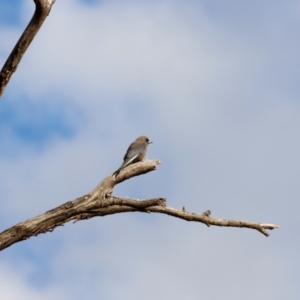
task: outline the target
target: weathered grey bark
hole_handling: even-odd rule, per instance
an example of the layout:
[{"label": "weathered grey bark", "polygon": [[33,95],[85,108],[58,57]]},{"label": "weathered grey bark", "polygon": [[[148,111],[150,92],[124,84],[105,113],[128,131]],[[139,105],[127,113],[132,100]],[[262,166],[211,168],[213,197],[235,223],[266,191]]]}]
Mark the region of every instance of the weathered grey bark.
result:
[{"label": "weathered grey bark", "polygon": [[273,224],[266,224],[250,222],[218,219],[210,217],[211,212],[207,211],[201,214],[186,212],[184,208],[180,210],[165,206],[167,201],[163,198],[158,198],[142,200],[124,197],[118,197],[112,196],[113,189],[115,185],[133,177],[155,170],[160,161],[156,160],[145,160],[145,161],[134,164],[126,168],[116,177],[110,175],[103,180],[93,191],[81,197],[57,207],[38,216],[16,225],[0,233],[0,250],[7,248],[13,244],[43,233],[52,232],[56,227],[61,226],[70,221],[78,221],[94,217],[126,212],[134,212],[161,213],[176,217],[188,221],[192,221],[204,223],[208,226],[212,225],[219,226],[251,228],[257,230],[267,236],[270,234],[265,230],[278,228],[280,226]]},{"label": "weathered grey bark", "polygon": [[24,54],[42,25],[46,18],[49,14],[52,6],[56,0],[34,0],[36,7],[33,16],[25,30],[12,51],[4,65],[0,73],[0,97],[1,97],[12,75],[16,70]]}]

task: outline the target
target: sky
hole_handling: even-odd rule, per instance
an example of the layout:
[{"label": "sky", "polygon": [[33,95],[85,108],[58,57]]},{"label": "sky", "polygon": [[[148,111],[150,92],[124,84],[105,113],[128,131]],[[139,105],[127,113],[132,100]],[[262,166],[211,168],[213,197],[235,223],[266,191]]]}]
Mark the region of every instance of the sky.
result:
[{"label": "sky", "polygon": [[[140,135],[146,135],[154,142],[148,148],[147,159],[159,159],[162,163],[155,171],[124,182],[115,188],[114,195],[137,198],[166,197],[169,206],[200,213],[210,209],[213,217],[219,218],[278,224],[281,228],[271,231],[268,238],[256,231],[247,229],[211,227],[156,214],[127,213],[68,224],[53,231],[13,245],[0,253],[0,282],[1,298],[10,300],[29,299],[131,299],[207,299],[279,300],[299,298],[300,241],[298,227],[300,163],[300,83],[300,5],[298,1],[233,1],[177,0],[173,1],[99,0],[57,0],[44,24],[27,51],[0,100],[0,223],[1,231],[91,191],[100,181],[119,167],[128,145]],[[33,14],[35,2],[24,0],[1,0],[0,5],[0,65],[4,63]]]}]

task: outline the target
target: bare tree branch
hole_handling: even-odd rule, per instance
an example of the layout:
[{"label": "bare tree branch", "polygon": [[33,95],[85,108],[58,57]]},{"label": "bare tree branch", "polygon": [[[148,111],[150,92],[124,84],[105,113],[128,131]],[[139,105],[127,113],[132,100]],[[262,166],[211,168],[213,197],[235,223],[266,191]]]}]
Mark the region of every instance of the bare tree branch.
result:
[{"label": "bare tree branch", "polygon": [[257,230],[266,236],[269,236],[269,233],[266,231],[267,229],[272,230],[280,227],[279,225],[273,224],[268,224],[251,222],[243,221],[232,220],[220,219],[210,217],[210,211],[207,211],[201,214],[187,212],[184,210],[179,210],[169,207],[150,207],[148,210],[151,212],[161,213],[173,216],[188,221],[200,222],[205,224],[209,227],[211,225],[217,226],[232,227],[248,228]]},{"label": "bare tree branch", "polygon": [[145,161],[133,164],[125,168],[117,177],[110,175],[103,180],[93,191],[81,197],[63,204],[38,216],[16,225],[0,233],[0,251],[16,243],[38,235],[42,233],[51,232],[58,226],[62,226],[73,219],[74,222],[98,216],[104,216],[118,213],[129,212],[133,212],[162,213],[188,221],[192,221],[204,223],[208,226],[212,225],[217,226],[248,228],[257,230],[267,236],[269,235],[266,230],[271,230],[280,227],[278,225],[231,220],[217,219],[210,216],[211,212],[207,211],[200,214],[187,212],[184,207],[180,210],[166,206],[166,200],[160,197],[158,198],[142,200],[124,197],[118,197],[112,196],[113,189],[115,185],[133,177],[155,170],[160,161],[156,160],[145,160]]},{"label": "bare tree branch", "polygon": [[29,46],[42,25],[46,18],[49,14],[52,6],[56,0],[34,0],[36,7],[34,14],[28,25],[20,38],[11,53],[4,65],[0,73],[0,97],[1,97],[12,75],[16,70],[24,54]]}]

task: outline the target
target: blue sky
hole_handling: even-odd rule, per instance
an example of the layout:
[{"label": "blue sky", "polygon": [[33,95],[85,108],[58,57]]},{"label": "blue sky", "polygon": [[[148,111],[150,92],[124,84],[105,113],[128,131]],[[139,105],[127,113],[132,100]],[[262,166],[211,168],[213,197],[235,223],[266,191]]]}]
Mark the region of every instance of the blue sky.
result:
[{"label": "blue sky", "polygon": [[[199,299],[199,293],[206,299],[297,299],[300,292],[298,283],[300,241],[298,237],[297,213],[299,208],[300,98],[299,78],[300,62],[300,6],[297,2],[265,1],[150,1],[63,1],[57,0],[49,16],[25,55],[0,101],[0,225],[2,230],[89,192],[106,176],[118,168],[129,144],[139,135],[146,134],[153,142],[146,157],[160,159],[162,163],[155,172],[135,178],[116,187],[115,195],[143,198],[166,197],[170,206],[200,212],[211,209],[213,217],[239,219],[281,225],[268,239],[256,232],[244,229],[207,227],[201,224],[189,223],[165,216],[142,214],[123,214],[66,225],[50,233],[16,244],[0,253],[0,287],[5,299],[142,299]],[[34,7],[31,1],[7,1],[0,1],[0,61],[2,65],[31,17]]]}]

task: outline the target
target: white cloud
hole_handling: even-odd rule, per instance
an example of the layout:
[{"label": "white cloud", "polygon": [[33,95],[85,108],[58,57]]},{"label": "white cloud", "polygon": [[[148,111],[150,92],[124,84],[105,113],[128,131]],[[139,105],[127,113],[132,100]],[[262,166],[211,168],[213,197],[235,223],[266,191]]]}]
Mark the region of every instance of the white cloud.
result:
[{"label": "white cloud", "polygon": [[27,266],[22,265],[17,269],[12,270],[12,268],[6,264],[1,263],[0,277],[0,281],[1,295],[2,299],[10,300],[29,299],[35,300],[42,299],[66,299],[65,296],[66,296],[63,290],[59,290],[56,288],[36,289],[36,287],[30,286],[24,278],[28,275],[32,266],[27,265]]},{"label": "white cloud", "polygon": [[80,107],[85,118],[74,137],[68,140],[56,139],[43,151],[37,154],[26,152],[15,160],[2,157],[0,179],[2,221],[6,224],[21,221],[88,192],[105,176],[118,167],[128,144],[139,134],[147,134],[154,142],[149,151],[149,156],[161,159],[163,163],[155,172],[132,180],[117,187],[116,194],[136,197],[167,196],[169,205],[195,211],[212,210],[215,217],[278,223],[283,226],[267,239],[250,230],[225,228],[207,228],[200,224],[192,224],[162,216],[133,214],[115,216],[82,222],[61,228],[46,236],[40,250],[35,246],[41,237],[21,243],[19,253],[10,252],[13,247],[5,250],[9,258],[4,273],[13,274],[13,258],[29,248],[36,256],[22,260],[31,264],[37,274],[45,269],[35,257],[48,248],[47,262],[52,268],[45,290],[39,290],[29,279],[28,273],[24,272],[13,278],[29,300],[38,296],[49,297],[49,288],[63,294],[65,299],[89,298],[124,299],[182,298],[199,299],[200,294],[206,299],[282,299],[287,291],[290,300],[299,292],[297,284],[299,240],[295,231],[298,208],[299,129],[299,89],[296,80],[299,43],[294,32],[295,18],[291,18],[292,10],[287,6],[281,7],[283,19],[278,23],[279,8],[275,6],[275,12],[255,4],[253,9],[241,4],[234,10],[215,11],[205,8],[205,4],[163,2],[159,3],[112,2],[86,7],[71,1],[56,1],[48,19],[29,49],[9,86],[9,96],[28,96],[34,101],[48,101],[51,94],[53,103],[60,103],[60,96],[71,105]]}]

